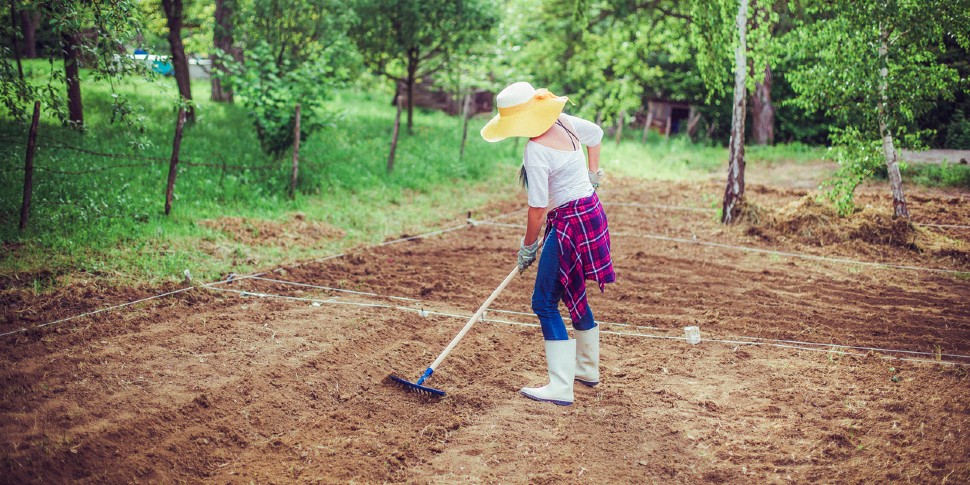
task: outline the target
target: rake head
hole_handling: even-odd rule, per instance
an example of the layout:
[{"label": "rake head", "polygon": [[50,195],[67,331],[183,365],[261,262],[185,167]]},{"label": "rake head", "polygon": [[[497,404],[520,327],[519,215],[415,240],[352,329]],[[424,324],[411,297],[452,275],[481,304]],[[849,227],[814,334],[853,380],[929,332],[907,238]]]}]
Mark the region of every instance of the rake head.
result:
[{"label": "rake head", "polygon": [[417,382],[412,382],[397,376],[393,374],[389,375],[389,381],[410,392],[417,393],[429,397],[444,397],[445,391],[422,385],[425,380],[431,375],[431,369],[428,369]]}]

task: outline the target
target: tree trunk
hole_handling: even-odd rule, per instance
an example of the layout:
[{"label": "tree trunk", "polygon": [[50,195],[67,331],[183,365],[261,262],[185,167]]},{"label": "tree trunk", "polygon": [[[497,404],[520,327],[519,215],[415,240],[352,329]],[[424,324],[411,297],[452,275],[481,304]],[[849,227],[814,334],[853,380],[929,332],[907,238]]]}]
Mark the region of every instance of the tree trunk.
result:
[{"label": "tree trunk", "polygon": [[463,158],[464,151],[467,139],[468,129],[471,107],[472,96],[469,92],[465,97],[462,110],[463,126],[462,140],[461,141],[459,160]]},{"label": "tree trunk", "polygon": [[406,78],[407,99],[407,131],[409,136],[413,134],[413,113],[414,101],[413,97],[414,93],[414,85],[416,81],[416,74],[419,62],[417,49],[413,48],[408,51],[407,80]]},{"label": "tree trunk", "polygon": [[176,129],[173,141],[173,149],[171,158],[166,191],[166,196],[164,212],[169,215],[171,209],[177,172],[177,167],[179,160],[179,156],[184,124],[186,120],[186,111],[184,107],[180,107],[177,116],[177,122]]},{"label": "tree trunk", "polygon": [[642,138],[641,143],[646,143],[647,142],[649,130],[652,124],[654,115],[654,111],[652,107],[652,102],[648,102],[648,111],[646,120],[644,125]]},{"label": "tree trunk", "polygon": [[727,224],[737,221],[744,199],[744,139],[746,107],[746,88],[745,84],[746,70],[746,35],[748,0],[740,0],[736,22],[739,34],[739,42],[735,51],[735,58],[736,64],[731,133],[729,147],[729,162],[727,182],[722,209],[722,222]]},{"label": "tree trunk", "polygon": [[[233,14],[234,0],[216,0],[214,17],[215,21],[213,41],[214,47],[222,51],[227,55],[232,55],[233,33]],[[211,100],[218,102],[233,102],[233,93],[231,89],[223,86],[223,81],[217,73],[222,74],[226,72],[222,63],[214,53],[211,57],[212,63],[211,88]]]},{"label": "tree trunk", "polygon": [[395,153],[399,135],[400,118],[401,116],[402,106],[400,91],[400,85],[397,89],[396,103],[397,107],[397,111],[393,128],[391,143],[386,170],[389,175],[392,172],[393,168]]},{"label": "tree trunk", "polygon": [[752,138],[754,143],[758,145],[772,145],[774,142],[774,131],[775,111],[771,99],[771,92],[772,76],[770,67],[766,65],[764,73],[764,80],[756,83],[755,93],[752,97]]},{"label": "tree trunk", "polygon": [[32,194],[33,161],[36,149],[36,142],[39,123],[40,107],[40,101],[35,101],[32,121],[29,132],[25,161],[24,188],[19,226],[19,230],[22,231],[26,229],[28,224]]},{"label": "tree trunk", "polygon": [[174,73],[180,94],[183,99],[187,104],[186,121],[194,121],[194,107],[191,102],[192,98],[187,59],[181,37],[181,32],[183,17],[182,0],[161,0],[166,16],[169,30],[168,37],[172,58]]},{"label": "tree trunk", "polygon": [[23,84],[24,78],[23,69],[21,59],[21,53],[20,44],[17,32],[18,32],[16,17],[16,11],[14,1],[10,0],[9,8],[10,22],[10,31],[13,48],[13,52],[18,70],[19,79]]},{"label": "tree trunk", "polygon": [[80,87],[78,42],[79,36],[75,33],[64,33],[62,36],[62,51],[64,59],[65,73],[65,79],[67,87],[69,119],[70,123],[77,128],[83,128],[83,106]]},{"label": "tree trunk", "polygon": [[21,27],[23,35],[22,58],[37,58],[36,41],[36,32],[40,22],[40,13],[26,10],[20,10]]},{"label": "tree trunk", "polygon": [[880,30],[881,43],[878,50],[881,67],[879,74],[880,78],[879,90],[881,98],[879,102],[878,113],[880,135],[882,139],[883,149],[892,192],[894,213],[895,217],[910,218],[902,186],[902,180],[892,134],[888,121],[889,114],[886,109],[888,98],[887,90],[888,86],[888,32],[881,25]]}]

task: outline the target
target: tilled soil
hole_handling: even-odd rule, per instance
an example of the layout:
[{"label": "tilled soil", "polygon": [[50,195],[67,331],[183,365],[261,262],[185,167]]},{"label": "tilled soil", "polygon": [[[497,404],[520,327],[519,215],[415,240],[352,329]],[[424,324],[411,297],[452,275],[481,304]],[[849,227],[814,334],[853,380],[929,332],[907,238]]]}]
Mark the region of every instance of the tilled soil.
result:
[{"label": "tilled soil", "polygon": [[[853,239],[819,246],[802,236],[768,238],[746,226],[723,228],[709,209],[721,190],[717,183],[667,184],[613,180],[600,191],[610,220],[617,280],[602,295],[590,285],[591,303],[602,330],[602,383],[592,389],[578,385],[570,408],[535,402],[517,395],[518,388],[546,382],[541,336],[529,308],[533,270],[516,278],[427,383],[448,393],[440,400],[425,399],[388,384],[389,373],[415,380],[513,267],[524,216],[518,213],[450,232],[269,272],[264,277],[195,289],[117,310],[5,336],[0,341],[0,482],[216,482],[221,483],[360,482],[639,483],[650,482],[970,482],[970,366],[970,339],[970,281],[965,274],[851,264],[847,259],[968,272],[970,265],[959,251],[927,251],[912,246]],[[6,295],[1,334],[147,295],[149,289],[85,292],[75,288],[50,296]],[[911,190],[913,219],[928,224],[968,224],[970,214],[965,193]],[[763,207],[780,206],[806,195],[798,190],[752,186],[749,197]],[[958,247],[970,234],[951,227],[931,228]],[[704,341],[691,346],[681,338],[686,325],[699,325]],[[836,258],[824,260],[738,250],[736,246]],[[476,217],[510,213],[522,207],[499,203]],[[890,204],[875,189],[860,196],[861,203]]]}]

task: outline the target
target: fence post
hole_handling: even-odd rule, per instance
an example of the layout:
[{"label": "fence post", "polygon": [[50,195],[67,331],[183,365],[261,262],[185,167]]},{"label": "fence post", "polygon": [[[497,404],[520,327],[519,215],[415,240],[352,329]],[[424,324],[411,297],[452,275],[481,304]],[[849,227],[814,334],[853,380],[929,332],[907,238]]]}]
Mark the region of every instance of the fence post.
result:
[{"label": "fence post", "polygon": [[40,101],[35,101],[32,121],[29,132],[25,162],[25,168],[23,198],[19,226],[19,230],[23,231],[26,229],[29,217],[32,192],[33,161],[36,149],[36,141],[39,123],[40,107]]},{"label": "fence post", "polygon": [[298,176],[298,155],[300,143],[301,106],[298,102],[295,107],[294,148],[293,146],[292,165],[292,169],[290,189],[290,198],[295,200],[296,187]]},{"label": "fence post", "polygon": [[398,140],[400,122],[400,118],[402,110],[401,87],[398,85],[395,97],[395,102],[397,106],[397,111],[393,127],[391,144],[387,164],[386,173],[389,174],[392,172],[393,168],[395,153]]},{"label": "fence post", "polygon": [[471,95],[470,93],[465,96],[462,109],[463,127],[463,131],[460,149],[459,160],[463,159],[464,150],[467,138],[468,128],[468,124],[470,116],[470,110]]},{"label": "fence post", "polygon": [[180,146],[183,132],[183,127],[186,120],[186,112],[184,107],[180,107],[177,117],[177,122],[175,134],[173,142],[173,148],[167,184],[165,206],[165,214],[169,215],[171,207],[179,157]]}]

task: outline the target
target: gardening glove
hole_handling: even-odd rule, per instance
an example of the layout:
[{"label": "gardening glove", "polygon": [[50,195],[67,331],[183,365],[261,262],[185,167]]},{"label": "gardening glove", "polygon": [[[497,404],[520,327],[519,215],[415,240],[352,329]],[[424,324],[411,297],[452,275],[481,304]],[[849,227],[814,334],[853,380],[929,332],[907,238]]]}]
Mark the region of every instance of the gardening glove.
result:
[{"label": "gardening glove", "polygon": [[589,171],[588,172],[589,179],[594,189],[594,190],[598,188],[605,175],[603,169],[601,168],[595,172]]},{"label": "gardening glove", "polygon": [[524,244],[524,239],[523,237],[517,260],[520,274],[533,263],[536,259],[539,246],[539,241],[537,237],[536,242],[528,246]]}]

